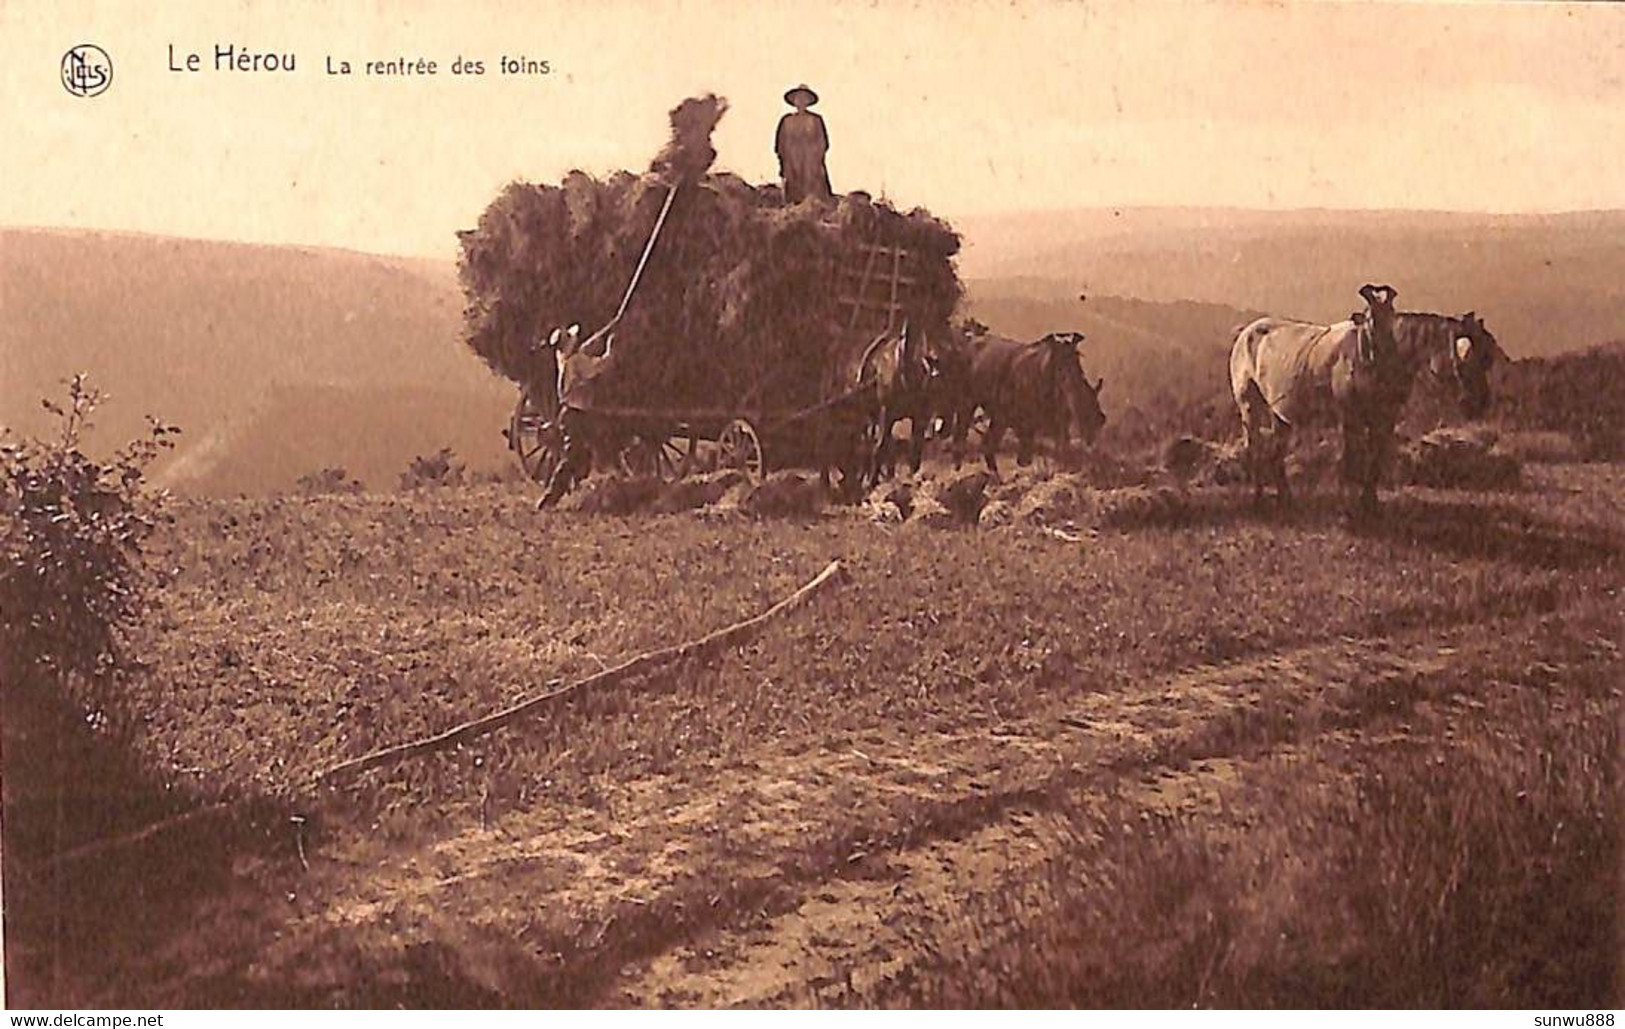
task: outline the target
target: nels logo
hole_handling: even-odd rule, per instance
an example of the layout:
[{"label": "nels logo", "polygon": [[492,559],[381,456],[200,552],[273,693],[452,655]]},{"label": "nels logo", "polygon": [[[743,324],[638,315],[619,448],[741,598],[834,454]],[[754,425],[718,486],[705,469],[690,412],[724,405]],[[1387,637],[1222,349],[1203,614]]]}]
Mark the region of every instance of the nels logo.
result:
[{"label": "nels logo", "polygon": [[67,51],[61,62],[61,80],[64,87],[71,95],[82,97],[93,97],[105,92],[111,83],[113,74],[112,63],[107,53],[96,44],[80,44]]}]

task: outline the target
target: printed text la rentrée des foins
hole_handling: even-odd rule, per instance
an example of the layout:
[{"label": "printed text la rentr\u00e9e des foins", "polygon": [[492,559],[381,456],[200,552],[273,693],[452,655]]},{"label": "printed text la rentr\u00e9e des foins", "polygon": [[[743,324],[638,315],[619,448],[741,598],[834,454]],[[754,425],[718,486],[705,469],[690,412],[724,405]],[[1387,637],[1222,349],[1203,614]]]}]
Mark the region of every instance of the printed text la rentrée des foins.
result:
[{"label": "printed text la rentr\u00e9e des foins", "polygon": [[[447,74],[458,76],[482,76],[489,72],[509,76],[547,76],[553,72],[551,61],[522,55],[501,54],[494,62],[457,54],[450,63],[428,57],[399,55],[382,59],[357,60],[326,54],[321,72],[334,76],[360,75],[378,77],[426,77]],[[257,73],[297,73],[300,66],[299,55],[291,51],[257,50],[232,44],[216,44],[211,53],[180,50],[172,42],[168,48],[168,70],[181,73],[224,72]]]}]

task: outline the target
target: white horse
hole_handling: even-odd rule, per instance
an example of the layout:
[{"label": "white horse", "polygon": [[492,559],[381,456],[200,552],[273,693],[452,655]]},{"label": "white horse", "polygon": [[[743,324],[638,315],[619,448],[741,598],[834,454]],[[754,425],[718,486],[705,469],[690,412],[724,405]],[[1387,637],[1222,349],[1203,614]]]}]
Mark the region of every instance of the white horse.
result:
[{"label": "white horse", "polygon": [[1499,349],[1493,337],[1472,312],[1460,317],[1394,311],[1395,289],[1367,284],[1360,291],[1368,309],[1331,326],[1267,317],[1254,321],[1237,332],[1230,363],[1232,390],[1240,412],[1246,437],[1246,462],[1256,501],[1262,500],[1266,476],[1274,481],[1278,497],[1285,503],[1291,497],[1284,465],[1293,429],[1337,424],[1343,432],[1342,464],[1345,480],[1359,489],[1358,506],[1366,512],[1376,507],[1378,483],[1394,448],[1394,428],[1418,372],[1425,367],[1437,378],[1455,386],[1465,414],[1479,417],[1491,402],[1487,375]]}]

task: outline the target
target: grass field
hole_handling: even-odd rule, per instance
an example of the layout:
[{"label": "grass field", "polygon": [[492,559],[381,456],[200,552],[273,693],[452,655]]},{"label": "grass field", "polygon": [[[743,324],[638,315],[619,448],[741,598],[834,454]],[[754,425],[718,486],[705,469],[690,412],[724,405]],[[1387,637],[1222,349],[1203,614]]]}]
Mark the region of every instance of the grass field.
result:
[{"label": "grass field", "polygon": [[[1329,498],[1309,498],[1294,515],[1256,514],[1222,489],[1194,491],[1179,524],[1052,536],[1031,528],[941,530],[869,523],[846,512],[800,522],[539,514],[522,486],[181,504],[156,556],[176,574],[163,609],[142,631],[151,666],[132,697],[142,757],[188,799],[252,801],[253,818],[157,838],[53,879],[67,943],[53,950],[14,917],[7,938],[12,1003],[48,1005],[601,1005],[1618,1006],[1621,1002],[1619,717],[1624,466],[1532,467],[1524,491],[1499,495],[1407,489],[1372,529],[1346,529]],[[327,791],[308,786],[317,768],[454,723],[760,611],[835,560],[851,581],[727,656],[559,702],[515,729]]]}]

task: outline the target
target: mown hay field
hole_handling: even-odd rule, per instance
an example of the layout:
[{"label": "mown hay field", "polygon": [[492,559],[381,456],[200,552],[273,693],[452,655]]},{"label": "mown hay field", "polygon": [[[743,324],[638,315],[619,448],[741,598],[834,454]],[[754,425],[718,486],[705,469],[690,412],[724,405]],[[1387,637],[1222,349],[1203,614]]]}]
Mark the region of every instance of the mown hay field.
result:
[{"label": "mown hay field", "polygon": [[[1573,465],[1531,469],[1517,494],[1405,489],[1372,528],[1346,528],[1331,497],[1309,496],[1292,515],[1250,510],[1238,489],[1182,490],[1178,520],[1053,532],[1019,522],[991,531],[876,523],[851,510],[795,520],[535,512],[533,490],[517,485],[181,504],[157,557],[176,574],[163,609],[142,631],[150,666],[132,698],[142,756],[188,797],[255,800],[253,825],[153,839],[73,872],[58,885],[87,912],[65,964],[8,926],[13,1001],[81,1005],[1145,1005],[1618,1005],[1620,600],[1625,467]],[[328,790],[310,788],[310,774],[342,759],[425,734],[765,609],[835,560],[851,575],[838,590],[726,656],[559,702],[516,728]],[[88,925],[110,903],[127,913],[119,928]]]}]

